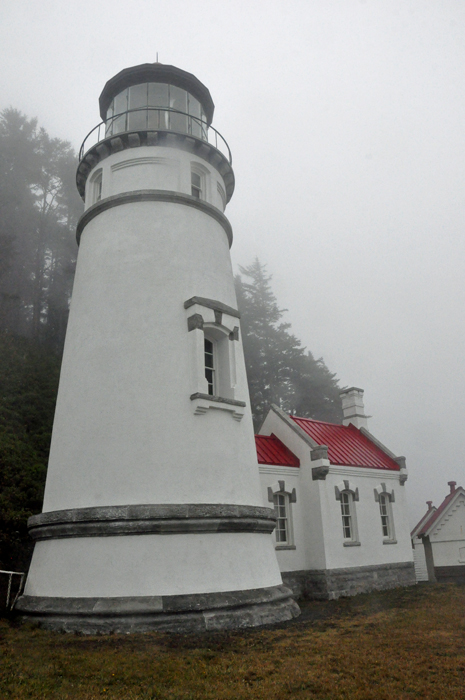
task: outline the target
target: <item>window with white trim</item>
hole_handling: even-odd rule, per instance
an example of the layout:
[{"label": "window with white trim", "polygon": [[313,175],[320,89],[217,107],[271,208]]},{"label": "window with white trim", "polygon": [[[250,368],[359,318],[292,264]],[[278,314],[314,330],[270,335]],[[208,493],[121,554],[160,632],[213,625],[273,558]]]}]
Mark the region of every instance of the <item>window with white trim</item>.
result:
[{"label": "window with white trim", "polygon": [[381,494],[379,498],[379,502],[381,521],[383,537],[391,539],[391,528],[389,508],[389,498],[387,494]]},{"label": "window with white trim", "polygon": [[229,412],[235,420],[241,421],[246,404],[242,396],[236,396],[237,383],[236,372],[236,344],[239,339],[238,312],[219,301],[197,297],[192,297],[183,304],[188,312],[187,321],[192,367],[190,390],[190,397],[195,415],[203,415],[213,408]]},{"label": "window with white trim", "polygon": [[289,496],[285,493],[276,493],[273,497],[274,508],[277,520],[276,524],[275,533],[276,543],[283,545],[290,544],[289,504]]},{"label": "window with white trim", "polygon": [[396,544],[392,507],[392,503],[395,499],[393,490],[389,491],[384,482],[374,489],[375,499],[378,503],[379,507],[381,526],[381,530],[384,544]]},{"label": "window with white trim", "polygon": [[203,199],[202,180],[202,176],[197,172],[191,170],[191,194],[197,199]]},{"label": "window with white trim", "polygon": [[91,180],[91,204],[94,204],[101,200],[102,196],[102,171],[100,168],[94,175]]},{"label": "window with white trim", "polygon": [[348,480],[347,479],[335,486],[335,494],[336,498],[340,503],[340,510],[342,522],[342,526],[343,542],[344,546],[360,545],[358,533],[355,502],[359,500],[359,492],[355,485]]},{"label": "window with white trim", "polygon": [[215,379],[215,364],[216,366],[215,357],[215,343],[206,336],[204,339],[205,372],[205,377],[207,381],[208,390],[207,394],[211,396],[215,395],[215,387],[216,383]]},{"label": "window with white trim", "polygon": [[295,549],[294,540],[292,514],[292,504],[296,502],[296,489],[294,488],[290,491],[286,489],[285,480],[280,480],[268,488],[268,501],[273,504],[276,517],[276,525],[274,534],[276,545],[276,549]]},{"label": "window with white trim", "polygon": [[353,526],[353,504],[352,495],[349,491],[345,491],[341,493],[341,509],[342,519],[343,535],[344,539],[349,540],[353,540],[354,527]]}]

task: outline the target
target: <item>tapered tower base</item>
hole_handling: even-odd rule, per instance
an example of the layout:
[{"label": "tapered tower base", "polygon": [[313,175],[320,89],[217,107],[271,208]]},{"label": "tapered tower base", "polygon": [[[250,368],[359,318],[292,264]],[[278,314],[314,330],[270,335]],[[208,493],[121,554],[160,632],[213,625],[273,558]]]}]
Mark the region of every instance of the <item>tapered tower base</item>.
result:
[{"label": "tapered tower base", "polygon": [[277,586],[267,588],[233,592],[169,596],[102,598],[59,598],[23,596],[15,607],[23,619],[34,622],[47,629],[88,634],[127,633],[156,631],[176,633],[193,633],[251,627],[287,621],[300,615],[300,609],[293,599],[291,590],[284,586]]}]

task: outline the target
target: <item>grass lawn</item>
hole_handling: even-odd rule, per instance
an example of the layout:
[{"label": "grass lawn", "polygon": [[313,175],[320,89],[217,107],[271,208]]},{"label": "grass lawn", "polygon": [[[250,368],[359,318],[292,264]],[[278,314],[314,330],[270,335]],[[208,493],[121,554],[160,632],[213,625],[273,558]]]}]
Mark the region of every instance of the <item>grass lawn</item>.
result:
[{"label": "grass lawn", "polygon": [[0,698],[19,700],[28,698],[52,700],[105,698],[113,700],[237,700],[247,699],[280,700],[292,698],[395,700],[412,699],[465,700],[465,586],[423,584],[416,587],[363,595],[339,601],[302,603],[302,616],[293,622],[261,629],[200,635],[171,635],[156,633],[134,635],[76,636],[49,632],[0,619]]}]

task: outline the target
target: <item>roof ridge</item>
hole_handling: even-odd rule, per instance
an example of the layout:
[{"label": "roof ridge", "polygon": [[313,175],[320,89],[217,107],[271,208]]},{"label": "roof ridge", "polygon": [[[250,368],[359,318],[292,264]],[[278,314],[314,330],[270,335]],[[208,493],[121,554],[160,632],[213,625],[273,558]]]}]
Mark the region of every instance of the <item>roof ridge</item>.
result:
[{"label": "roof ridge", "polygon": [[456,487],[452,493],[447,494],[442,502],[436,510],[431,518],[427,520],[420,530],[419,535],[426,535],[427,532],[431,531],[432,526],[433,526],[446,509],[454,500],[460,493],[465,494],[465,488],[460,486],[461,487]]},{"label": "roof ridge", "polygon": [[342,427],[344,428],[349,426],[345,426],[341,423],[335,423],[328,421],[324,421],[316,419],[305,417],[290,415],[288,416],[294,420],[301,420],[310,421],[316,423],[328,425],[336,427]]}]

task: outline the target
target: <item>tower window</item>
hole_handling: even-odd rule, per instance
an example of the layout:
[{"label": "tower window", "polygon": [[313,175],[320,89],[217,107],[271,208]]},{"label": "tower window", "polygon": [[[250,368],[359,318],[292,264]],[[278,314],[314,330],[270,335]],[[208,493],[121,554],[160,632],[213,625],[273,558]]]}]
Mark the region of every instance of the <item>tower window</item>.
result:
[{"label": "tower window", "polygon": [[202,199],[202,179],[201,175],[196,172],[192,171],[191,174],[191,194],[198,199]]},{"label": "tower window", "polygon": [[212,396],[215,395],[215,372],[214,343],[206,337],[204,340],[205,374],[207,382],[208,386],[208,394]]},{"label": "tower window", "polygon": [[100,168],[94,175],[91,180],[90,204],[94,204],[101,200],[102,196],[102,171]]}]

